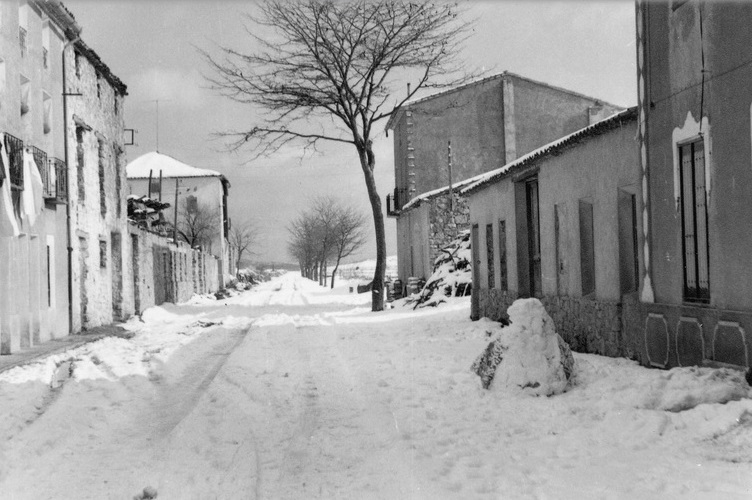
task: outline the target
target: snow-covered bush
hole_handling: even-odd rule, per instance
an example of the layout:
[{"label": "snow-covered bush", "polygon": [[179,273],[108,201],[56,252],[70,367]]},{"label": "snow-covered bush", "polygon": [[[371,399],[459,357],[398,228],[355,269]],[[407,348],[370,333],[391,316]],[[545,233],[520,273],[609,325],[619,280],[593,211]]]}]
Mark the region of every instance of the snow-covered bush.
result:
[{"label": "snow-covered bush", "polygon": [[564,392],[574,372],[574,359],[567,343],[556,333],[554,323],[539,300],[534,298],[517,300],[508,308],[509,324],[499,326],[498,330],[492,333],[492,340],[484,351],[472,365],[472,370],[479,375],[484,388],[495,390],[520,390],[533,395],[551,395]]},{"label": "snow-covered bush", "polygon": [[418,295],[409,299],[405,304],[414,304],[414,308],[429,306],[436,306],[444,301],[444,297],[453,296],[465,296],[471,294],[472,282],[472,271],[471,264],[472,260],[470,244],[470,231],[462,231],[459,236],[443,249],[441,255],[435,260],[433,272]]}]

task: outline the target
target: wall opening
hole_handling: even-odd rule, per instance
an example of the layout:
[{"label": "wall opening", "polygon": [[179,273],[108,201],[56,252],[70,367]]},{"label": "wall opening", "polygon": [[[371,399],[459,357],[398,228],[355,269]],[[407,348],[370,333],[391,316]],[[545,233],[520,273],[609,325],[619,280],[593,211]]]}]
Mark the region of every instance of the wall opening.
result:
[{"label": "wall opening", "polygon": [[593,204],[586,200],[579,200],[580,252],[581,274],[581,292],[582,296],[586,296],[595,292],[595,264],[594,241],[593,210]]},{"label": "wall opening", "polygon": [[505,220],[499,220],[498,226],[499,228],[498,234],[499,244],[499,266],[500,286],[501,290],[506,291],[508,290],[507,260],[506,239],[506,224]]},{"label": "wall opening", "polygon": [[637,291],[639,282],[638,242],[637,223],[637,206],[635,194],[619,188],[618,193],[618,220],[619,242],[620,288],[622,294],[633,292]]},{"label": "wall opening", "polygon": [[112,263],[111,267],[112,285],[112,314],[113,320],[119,320],[123,319],[123,294],[122,263],[122,241],[120,233],[114,232],[111,235],[111,259]]},{"label": "wall opening", "polygon": [[494,251],[493,224],[486,224],[486,249],[487,271],[487,278],[488,288],[491,289],[495,287],[495,272]]}]

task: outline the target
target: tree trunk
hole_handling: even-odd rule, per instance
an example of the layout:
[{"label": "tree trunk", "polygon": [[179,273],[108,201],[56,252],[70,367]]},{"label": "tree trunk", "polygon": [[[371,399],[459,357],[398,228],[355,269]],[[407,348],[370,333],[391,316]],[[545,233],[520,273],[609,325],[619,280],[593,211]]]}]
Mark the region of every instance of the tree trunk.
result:
[{"label": "tree trunk", "polygon": [[383,297],[386,262],[385,225],[380,196],[379,196],[373,171],[375,166],[375,158],[372,147],[372,142],[367,140],[364,146],[358,147],[359,158],[364,175],[367,189],[371,206],[375,230],[376,248],[376,265],[372,285],[372,312],[382,311],[384,307],[384,297]]},{"label": "tree trunk", "polygon": [[335,266],[332,273],[331,278],[331,284],[330,288],[332,289],[334,288],[335,280],[335,275],[338,269],[340,262],[341,258],[340,255],[338,255]]}]

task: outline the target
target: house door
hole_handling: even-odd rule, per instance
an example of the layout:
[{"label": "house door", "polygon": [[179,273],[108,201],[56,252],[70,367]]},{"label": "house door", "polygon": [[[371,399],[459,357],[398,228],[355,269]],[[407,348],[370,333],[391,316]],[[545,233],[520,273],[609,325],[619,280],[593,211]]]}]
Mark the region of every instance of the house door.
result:
[{"label": "house door", "polygon": [[528,254],[530,285],[530,297],[541,297],[541,266],[540,243],[539,214],[538,183],[537,178],[525,182],[528,247]]}]

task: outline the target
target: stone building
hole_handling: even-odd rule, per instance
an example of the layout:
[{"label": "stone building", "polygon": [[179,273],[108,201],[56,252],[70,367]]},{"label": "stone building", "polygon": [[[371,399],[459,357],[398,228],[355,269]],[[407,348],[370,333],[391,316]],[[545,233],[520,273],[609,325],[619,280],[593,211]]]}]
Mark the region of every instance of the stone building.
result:
[{"label": "stone building", "polygon": [[[126,193],[123,103],[127,87],[110,70],[90,47],[76,35],[64,54],[65,75],[67,152],[70,185],[69,194],[71,242],[71,290],[72,332],[127,318],[134,311],[131,269],[131,251],[127,242],[128,228],[125,198]],[[59,3],[61,16],[70,15]]]},{"label": "stone building", "polygon": [[75,25],[58,19],[56,6],[44,1],[0,2],[0,109],[0,143],[2,150],[0,169],[0,354],[8,354],[46,340],[67,335],[69,331],[68,269],[67,258],[68,233],[66,228],[67,172],[64,156],[63,84],[62,54],[71,29],[76,30]]},{"label": "stone building", "polygon": [[539,82],[508,72],[504,72],[426,97],[410,100],[392,115],[386,128],[393,131],[396,187],[393,193],[387,196],[387,215],[397,218],[398,274],[404,282],[408,276],[425,277],[430,274],[433,262],[440,248],[455,236],[456,230],[468,228],[467,202],[457,197],[455,189],[462,186],[464,180],[498,168],[537,148],[619,111],[619,107],[578,93]]},{"label": "stone building", "polygon": [[172,205],[163,212],[167,223],[173,226],[176,220],[180,229],[187,223],[203,232],[208,224],[211,230],[206,232],[207,238],[201,237],[203,249],[219,259],[220,285],[224,284],[225,276],[235,274],[235,260],[232,256],[228,241],[230,225],[228,213],[228,198],[230,183],[224,175],[213,170],[197,168],[186,164],[167,155],[156,152],[149,152],[135,159],[127,165],[128,194],[156,198]]},{"label": "stone building", "polygon": [[627,341],[622,334],[622,303],[626,295],[633,300],[637,293],[640,256],[637,247],[641,226],[637,213],[640,172],[636,142],[637,108],[631,108],[551,143],[494,171],[475,177],[460,191],[469,202],[473,261],[472,318],[486,317],[500,319],[514,300],[520,297],[536,297],[542,300],[562,336],[575,350],[613,356],[637,357],[642,350],[636,341]]},{"label": "stone building", "polygon": [[744,2],[715,2],[675,0],[668,2],[637,2],[637,52],[641,177],[640,213],[646,223],[640,235],[640,248],[644,255],[640,280],[640,300],[625,306],[626,333],[645,346],[643,361],[650,366],[667,367],[714,363],[750,367],[752,319],[752,203],[749,192],[752,185],[752,74],[749,27],[752,22],[752,4]]}]

